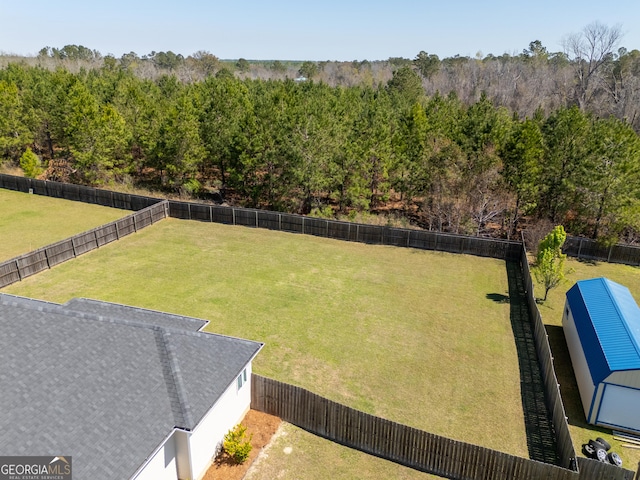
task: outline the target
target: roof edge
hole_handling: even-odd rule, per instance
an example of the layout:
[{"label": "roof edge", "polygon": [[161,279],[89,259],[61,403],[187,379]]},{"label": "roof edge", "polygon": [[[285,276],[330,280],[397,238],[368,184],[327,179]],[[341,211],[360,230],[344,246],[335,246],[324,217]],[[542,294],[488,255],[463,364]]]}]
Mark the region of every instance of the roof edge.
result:
[{"label": "roof edge", "polygon": [[142,312],[148,312],[148,313],[189,320],[193,320],[205,323],[197,330],[200,331],[210,323],[210,320],[168,312],[166,312],[159,310],[125,304],[116,302],[101,300],[85,297],[74,297],[61,306],[73,309],[67,305],[73,300],[84,300],[90,302],[94,302],[107,305],[112,305]]},{"label": "roof edge", "polygon": [[640,357],[640,345],[634,334],[630,329],[629,320],[627,317],[620,309],[617,301],[614,301],[615,296],[612,292],[610,288],[610,284],[614,283],[619,286],[624,288],[626,292],[634,302],[637,308],[638,305],[637,302],[631,293],[628,287],[613,281],[605,277],[600,277],[602,281],[605,286],[606,290],[613,302],[615,308],[619,315],[622,320],[622,324],[625,329],[630,340],[635,349],[638,356]]}]

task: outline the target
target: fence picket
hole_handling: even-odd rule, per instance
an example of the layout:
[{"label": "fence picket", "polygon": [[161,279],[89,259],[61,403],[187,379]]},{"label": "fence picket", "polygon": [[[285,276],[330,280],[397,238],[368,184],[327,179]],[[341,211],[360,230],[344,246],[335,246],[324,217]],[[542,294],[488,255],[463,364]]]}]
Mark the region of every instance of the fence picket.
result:
[{"label": "fence picket", "polygon": [[285,420],[320,436],[415,469],[451,478],[474,480],[552,479],[563,480],[594,480],[605,477],[614,480],[632,480],[634,472],[609,465],[579,461],[580,473],[554,465],[542,463],[435,435],[368,414],[334,402],[302,388],[252,374],[251,408],[278,416]]},{"label": "fence picket", "polygon": [[[0,288],[17,282],[29,276],[57,265],[119,238],[133,232],[131,229],[120,229],[119,225],[134,222],[137,215],[148,219],[144,226],[151,225],[150,219],[155,212],[166,212],[164,204],[168,202],[164,200],[160,204],[154,205],[116,221],[76,235],[70,238],[43,247],[0,264]],[[7,265],[14,265],[16,270],[11,270]]]},{"label": "fence picket", "polygon": [[[276,213],[156,199],[48,181],[41,181],[0,174],[0,188],[39,194],[140,211],[111,224],[103,226],[0,264],[0,288],[64,261],[134,232],[168,216],[261,227],[261,214],[265,219],[265,228],[276,228],[268,219]],[[287,214],[277,213],[277,230],[299,232],[367,243],[377,243],[471,254],[520,261],[534,333],[534,337],[545,385],[545,401],[550,411],[556,435],[561,465],[567,469],[576,462],[576,458],[556,377],[548,338],[536,303],[524,241],[518,242],[355,224],[355,229],[349,224]],[[252,404],[268,413],[294,419],[324,433],[328,437],[339,436],[357,445],[363,443],[368,450],[422,470],[456,469],[458,444],[445,443],[438,437],[422,432],[407,432],[404,426],[381,422],[375,417],[360,413],[353,419],[344,406],[328,404],[309,418],[308,413],[317,400],[313,394],[305,395],[302,389],[292,392],[287,384],[274,385],[272,380],[256,380],[254,387],[262,393],[252,397]],[[462,463],[459,472],[470,472],[464,478],[476,479],[495,474],[499,478],[523,472],[522,478],[576,479],[576,472],[524,459],[513,460],[508,457],[498,457],[488,449],[460,444]],[[604,247],[589,239],[568,237],[564,251],[571,256],[640,266],[640,248],[622,245]],[[606,473],[607,478],[630,480],[634,472],[578,458],[579,479],[589,480],[599,478]],[[351,418],[352,423],[335,424],[334,419]]]}]

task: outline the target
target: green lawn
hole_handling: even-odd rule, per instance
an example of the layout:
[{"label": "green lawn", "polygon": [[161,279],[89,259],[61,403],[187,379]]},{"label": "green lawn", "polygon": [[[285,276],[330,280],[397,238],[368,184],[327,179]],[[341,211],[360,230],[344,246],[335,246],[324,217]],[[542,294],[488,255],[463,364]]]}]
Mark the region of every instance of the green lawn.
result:
[{"label": "green lawn", "polygon": [[101,225],[121,218],[131,213],[127,211],[66,200],[52,198],[0,189],[0,261],[9,259]]},{"label": "green lawn", "polygon": [[423,480],[440,478],[355,450],[316,436],[288,423],[283,423],[279,431],[262,455],[250,468],[243,480],[263,480],[270,479],[289,480],[364,479]]},{"label": "green lawn", "polygon": [[210,319],[208,330],[265,342],[266,346],[253,364],[257,373],[301,386],[347,405],[431,432],[522,456],[528,456],[521,403],[518,364],[507,304],[494,299],[509,294],[504,261],[468,256],[336,241],[321,238],[231,226],[167,219],[152,227],[7,288],[6,292],[63,303],[78,295]]},{"label": "green lawn", "polygon": [[[620,447],[622,442],[614,440],[611,434],[611,430],[595,427],[586,423],[584,413],[562,329],[562,317],[566,296],[566,291],[579,280],[600,277],[606,277],[629,288],[636,301],[640,300],[640,268],[624,265],[601,262],[584,262],[569,258],[566,263],[567,277],[563,284],[549,292],[547,301],[538,306],[546,326],[553,352],[557,375],[559,381],[572,436],[576,450],[581,454],[581,446],[591,438],[602,437],[607,439],[611,444],[613,449],[622,457],[625,468],[637,470],[640,459],[640,450]],[[536,297],[541,297],[545,294],[542,286],[537,286],[536,291]]]}]

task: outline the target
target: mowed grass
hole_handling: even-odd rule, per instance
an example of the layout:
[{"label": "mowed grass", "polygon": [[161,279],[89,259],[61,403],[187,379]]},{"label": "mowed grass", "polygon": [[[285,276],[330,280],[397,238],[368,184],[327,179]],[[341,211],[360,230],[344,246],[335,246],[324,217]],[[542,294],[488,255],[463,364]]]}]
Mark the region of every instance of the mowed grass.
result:
[{"label": "mowed grass", "polygon": [[264,452],[250,468],[243,480],[260,480],[275,479],[284,480],[369,479],[424,480],[441,478],[390,462],[318,437],[291,424],[283,423]]},{"label": "mowed grass", "polygon": [[[302,386],[359,409],[437,433],[526,455],[516,353],[510,324],[508,304],[493,301],[488,296],[508,293],[504,262],[496,260],[407,249],[349,243],[308,236],[169,219],[143,231],[7,288],[8,292],[62,303],[79,295],[210,319],[208,330],[257,340],[267,344],[254,363],[258,373]],[[497,439],[495,424],[510,423]]]},{"label": "mowed grass", "polygon": [[[291,383],[364,411],[445,436],[527,457],[527,448],[521,400],[517,355],[510,323],[508,303],[493,300],[508,294],[506,269],[503,261],[469,256],[344,242],[314,237],[240,227],[167,219],[149,228],[4,289],[10,293],[59,302],[82,296],[210,319],[209,331],[261,341],[266,345],[253,364],[257,373]],[[360,478],[378,478],[374,469]]]},{"label": "mowed grass", "polygon": [[123,217],[131,213],[123,210],[59,199],[0,189],[0,261],[9,259],[90,229],[100,225],[105,224]]},{"label": "mowed grass", "polygon": [[[640,300],[640,268],[631,266],[601,262],[587,262],[569,258],[566,262],[566,281],[558,287],[550,291],[547,300],[538,306],[547,329],[554,356],[554,361],[574,445],[577,452],[581,455],[582,444],[587,443],[589,439],[594,439],[599,436],[607,439],[612,446],[613,451],[617,452],[623,460],[625,468],[637,470],[640,459],[640,450],[622,447],[622,442],[615,440],[611,434],[611,430],[597,427],[587,424],[575,377],[562,328],[562,318],[566,297],[566,292],[579,280],[601,277],[606,277],[629,288],[636,301]],[[535,291],[538,298],[544,296],[544,290],[541,286],[537,286]]]}]

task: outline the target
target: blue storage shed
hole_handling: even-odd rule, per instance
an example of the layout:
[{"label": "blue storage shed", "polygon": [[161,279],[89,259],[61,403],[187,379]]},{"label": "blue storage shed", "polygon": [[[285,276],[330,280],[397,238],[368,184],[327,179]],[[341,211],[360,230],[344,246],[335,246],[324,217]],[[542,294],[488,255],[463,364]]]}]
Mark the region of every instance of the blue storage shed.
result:
[{"label": "blue storage shed", "polygon": [[588,423],[640,434],[640,309],[627,288],[606,278],[596,278],[577,282],[566,294],[566,303],[563,315],[563,327],[583,406]]}]

